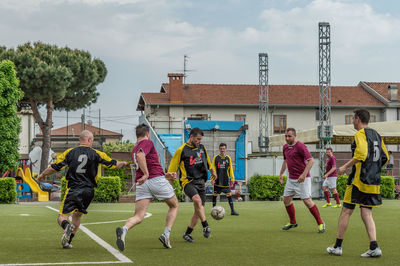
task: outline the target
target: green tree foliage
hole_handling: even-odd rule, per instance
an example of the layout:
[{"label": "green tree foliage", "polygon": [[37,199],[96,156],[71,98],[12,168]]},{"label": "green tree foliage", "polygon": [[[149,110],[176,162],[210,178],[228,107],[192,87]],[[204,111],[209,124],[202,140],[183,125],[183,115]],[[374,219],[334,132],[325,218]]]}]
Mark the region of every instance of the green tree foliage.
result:
[{"label": "green tree foliage", "polygon": [[[54,109],[71,111],[86,107],[95,102],[99,94],[97,91],[96,86],[104,81],[107,71],[104,63],[99,59],[93,58],[89,52],[65,47],[61,48],[54,45],[37,42],[33,44],[29,43],[20,46],[15,49],[7,49],[4,47],[0,47],[0,59],[8,59],[14,62],[17,70],[21,88],[25,94],[23,101],[31,106],[35,120],[42,132],[43,136],[42,152],[41,171],[47,167],[47,160],[50,148],[50,135],[52,124],[52,113]],[[39,112],[39,106],[46,106],[47,113],[45,118],[42,118]]]},{"label": "green tree foliage", "polygon": [[15,170],[18,166],[19,152],[18,154],[19,134],[21,130],[20,119],[17,115],[17,102],[22,99],[23,93],[19,87],[19,82],[16,76],[16,72],[14,64],[10,61],[5,60],[0,62],[0,140],[0,172],[3,172],[7,170]]},{"label": "green tree foliage", "polygon": [[[284,185],[279,182],[279,176],[275,176],[263,175],[256,174],[250,178],[249,185],[248,183],[248,188],[251,200],[278,200],[283,194],[284,189]],[[284,180],[286,183],[287,178],[284,176]]]},{"label": "green tree foliage", "polygon": [[103,144],[103,150],[106,154],[111,155],[111,152],[132,152],[133,148],[135,145],[135,143],[131,143],[128,139],[127,141],[117,142],[111,142]]}]

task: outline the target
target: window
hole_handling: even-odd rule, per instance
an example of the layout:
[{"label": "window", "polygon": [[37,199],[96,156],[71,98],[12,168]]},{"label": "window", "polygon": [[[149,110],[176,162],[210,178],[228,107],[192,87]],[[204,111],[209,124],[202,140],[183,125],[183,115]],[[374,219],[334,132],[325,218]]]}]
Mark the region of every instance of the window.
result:
[{"label": "window", "polygon": [[376,115],[370,115],[370,121],[368,122],[374,123],[372,122],[377,122],[376,117]]},{"label": "window", "polygon": [[246,121],[246,114],[235,114],[234,116],[234,120],[237,121]]},{"label": "window", "polygon": [[280,134],[285,133],[286,127],[287,116],[285,115],[273,115],[273,128],[274,134]]},{"label": "window", "polygon": [[353,124],[353,115],[345,115],[345,122],[346,126],[348,124]]},{"label": "window", "polygon": [[188,119],[189,120],[208,120],[208,114],[191,114],[190,118],[189,116]]}]

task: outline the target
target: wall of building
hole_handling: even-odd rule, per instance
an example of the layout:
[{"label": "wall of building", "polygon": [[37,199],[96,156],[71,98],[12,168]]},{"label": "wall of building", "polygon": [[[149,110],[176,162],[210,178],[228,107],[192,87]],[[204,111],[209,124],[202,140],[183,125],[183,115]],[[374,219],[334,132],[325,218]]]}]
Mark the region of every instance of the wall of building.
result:
[{"label": "wall of building", "polygon": [[30,150],[29,149],[34,136],[34,119],[32,115],[30,110],[24,110],[20,112],[19,111],[18,115],[21,119],[21,131],[19,135],[19,153],[21,154],[21,158],[26,159],[28,155]]}]

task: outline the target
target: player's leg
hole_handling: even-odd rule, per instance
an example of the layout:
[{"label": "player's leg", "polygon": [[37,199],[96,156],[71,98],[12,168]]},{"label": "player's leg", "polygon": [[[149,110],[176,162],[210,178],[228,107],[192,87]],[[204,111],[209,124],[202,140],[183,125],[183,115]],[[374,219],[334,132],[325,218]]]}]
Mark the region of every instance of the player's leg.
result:
[{"label": "player's leg", "polygon": [[335,183],[335,187],[331,188],[332,195],[334,196],[336,203],[337,204],[331,207],[336,208],[341,207],[340,198],[339,200],[339,195],[336,188],[336,184]]},{"label": "player's leg", "polygon": [[135,207],[135,211],[134,216],[128,219],[123,227],[117,227],[116,230],[116,238],[117,236],[116,244],[119,249],[119,250],[123,251],[125,248],[125,238],[128,231],[135,226],[143,221],[147,208],[150,203],[152,199],[153,198],[146,198],[136,201]]},{"label": "player's leg", "polygon": [[73,229],[73,224],[70,224],[69,220],[68,220],[71,213],[75,211],[78,207],[75,203],[75,202],[80,199],[77,199],[77,193],[73,189],[67,188],[64,198],[61,204],[58,219],[58,223],[64,230],[61,239],[61,243],[63,248],[69,248],[68,244],[70,240],[72,232],[73,232],[74,228]]},{"label": "player's leg", "polygon": [[366,230],[368,234],[370,242],[370,249],[366,252],[361,255],[363,257],[378,257],[382,255],[382,253],[377,243],[376,238],[376,228],[374,220],[372,214],[372,208],[362,207],[360,208],[361,214],[361,216],[366,228]]},{"label": "player's leg", "polygon": [[318,226],[318,233],[324,233],[325,231],[325,225],[322,220],[317,206],[316,205],[312,200],[311,189],[311,178],[305,178],[304,182],[298,184],[296,188],[297,192],[300,196],[300,197],[303,201],[303,202],[308,208],[311,214],[312,214],[316,221]]},{"label": "player's leg", "polygon": [[68,249],[72,248],[72,247],[71,243],[76,233],[80,226],[81,220],[82,215],[84,214],[78,211],[74,211],[72,215],[72,230],[70,235],[69,240],[63,247],[63,248]]},{"label": "player's leg", "polygon": [[[205,191],[198,190],[199,193],[195,195],[192,199],[194,206],[195,213],[198,217],[200,220],[203,227],[203,233],[204,237],[209,238],[211,234],[211,232],[210,228],[206,219],[204,208],[205,200]],[[193,229],[195,225],[191,224],[192,225],[190,225]]]},{"label": "player's leg", "polygon": [[232,193],[230,192],[230,188],[228,187],[225,193],[226,196],[228,200],[228,202],[230,206],[231,211],[231,215],[233,215],[238,216],[239,214],[234,210],[234,206],[232,198]]},{"label": "player's leg", "polygon": [[283,196],[283,202],[290,220],[286,225],[281,228],[284,230],[290,230],[288,229],[297,227],[297,224],[295,214],[295,209],[293,204],[292,201],[293,198],[296,193],[295,188],[295,183],[297,183],[297,180],[292,181],[294,180],[288,178],[286,183],[285,186]]},{"label": "player's leg", "polygon": [[163,234],[159,237],[159,240],[163,243],[164,247],[168,248],[172,247],[170,243],[170,233],[173,225],[176,219],[177,214],[178,210],[178,201],[176,196],[174,194],[174,196],[170,198],[165,200],[165,203],[168,205],[169,209],[167,213],[166,220],[166,226],[165,226]]},{"label": "player's leg", "polygon": [[322,206],[324,208],[330,206],[331,206],[330,200],[329,189],[328,191],[327,179],[329,178],[325,178],[323,184],[322,188],[326,202],[327,203]]},{"label": "player's leg", "polygon": [[64,230],[62,235],[61,242],[63,248],[68,248],[68,243],[70,242],[72,231],[73,233],[74,228],[72,224],[70,224],[69,219],[68,221],[70,215],[68,214],[59,214],[58,219],[58,223]]},{"label": "player's leg", "polygon": [[[195,209],[190,221],[189,225],[183,235],[183,239],[188,242],[191,243],[195,242],[194,241],[194,240],[191,235],[191,234],[199,219],[199,217],[197,213],[196,212],[196,208],[194,207]],[[193,198],[197,199],[196,194],[199,198],[198,192],[194,185],[191,183],[189,183],[185,185],[183,189],[185,194],[190,198],[192,199],[194,205],[195,207],[195,201],[194,203]]]}]

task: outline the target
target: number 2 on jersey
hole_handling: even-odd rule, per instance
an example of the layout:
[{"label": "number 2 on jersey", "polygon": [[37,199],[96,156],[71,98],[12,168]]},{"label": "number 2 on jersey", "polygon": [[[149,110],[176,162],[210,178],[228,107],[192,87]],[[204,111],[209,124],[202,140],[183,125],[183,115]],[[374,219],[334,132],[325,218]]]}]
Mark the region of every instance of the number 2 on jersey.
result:
[{"label": "number 2 on jersey", "polygon": [[87,155],[85,154],[81,154],[78,158],[78,162],[82,162],[78,165],[76,172],[79,173],[84,173],[82,174],[86,173],[86,169],[83,168],[86,166],[88,159]]}]

